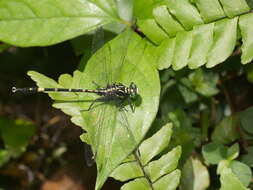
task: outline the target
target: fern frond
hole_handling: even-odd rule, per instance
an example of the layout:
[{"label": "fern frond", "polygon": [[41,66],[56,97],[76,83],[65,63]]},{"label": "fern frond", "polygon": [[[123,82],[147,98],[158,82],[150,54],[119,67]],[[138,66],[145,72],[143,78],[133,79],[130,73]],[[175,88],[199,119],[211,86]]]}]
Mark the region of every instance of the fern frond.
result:
[{"label": "fern frond", "polygon": [[213,67],[220,63],[225,61],[233,52],[237,43],[238,35],[242,40],[242,55],[241,59],[243,64],[249,63],[253,58],[253,26],[249,23],[253,23],[253,13],[250,13],[250,8],[245,0],[236,0],[230,1],[224,0],[220,1],[216,0],[195,0],[194,4],[187,0],[166,0],[164,5],[159,6],[153,9],[153,18],[144,19],[138,20],[138,25],[142,31],[156,46],[150,45],[151,50],[152,49],[157,60],[157,69],[164,69],[169,67],[172,65],[173,70],[179,70],[186,66],[187,66],[191,69],[195,69],[205,64],[207,68]]}]

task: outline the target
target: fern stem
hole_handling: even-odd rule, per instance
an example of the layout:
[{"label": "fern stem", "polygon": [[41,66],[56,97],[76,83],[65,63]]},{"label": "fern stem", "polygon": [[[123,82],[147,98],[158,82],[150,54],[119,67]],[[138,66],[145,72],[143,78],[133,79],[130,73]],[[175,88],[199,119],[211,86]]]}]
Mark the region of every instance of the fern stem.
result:
[{"label": "fern stem", "polygon": [[148,182],[150,187],[151,187],[151,190],[154,190],[154,188],[151,180],[150,177],[147,172],[146,172],[144,167],[142,163],[141,162],[139,155],[140,154],[138,148],[135,152],[134,150],[134,156],[143,173],[144,177],[146,178]]}]

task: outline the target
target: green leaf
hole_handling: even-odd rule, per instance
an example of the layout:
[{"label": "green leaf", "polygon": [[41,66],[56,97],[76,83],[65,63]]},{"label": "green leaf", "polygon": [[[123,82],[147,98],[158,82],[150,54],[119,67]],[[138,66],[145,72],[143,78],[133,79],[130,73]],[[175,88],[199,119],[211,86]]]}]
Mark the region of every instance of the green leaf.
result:
[{"label": "green leaf", "polygon": [[251,62],[253,59],[253,34],[252,36],[253,30],[253,26],[249,23],[252,23],[253,21],[253,13],[249,13],[251,14],[244,15],[240,17],[239,21],[240,31],[241,29],[242,41],[243,43],[241,48],[242,50],[242,55],[241,60],[243,64],[245,64]]},{"label": "green leaf", "polygon": [[182,188],[182,189],[187,190],[204,190],[208,188],[210,184],[210,177],[207,168],[202,164],[200,160],[196,158],[197,159],[190,157],[184,165],[182,172],[181,182]]},{"label": "green leaf", "polygon": [[212,142],[202,147],[202,154],[207,164],[217,164],[223,160],[230,161],[237,158],[239,154],[239,145],[236,143],[230,147],[226,147],[223,145],[217,142]]},{"label": "green leaf", "polygon": [[163,128],[150,138],[143,141],[139,148],[139,149],[141,156],[141,162],[145,165],[155,156],[159,154],[169,143],[172,133],[172,124],[170,123],[166,125],[162,127]]},{"label": "green leaf", "polygon": [[180,0],[182,1],[174,0],[166,0],[167,5],[169,10],[180,22],[184,27],[187,31],[188,30],[192,29],[194,25],[196,25],[203,24],[203,20],[202,20],[200,15],[197,9],[187,0]]},{"label": "green leaf", "polygon": [[196,0],[196,4],[199,10],[201,15],[205,22],[209,23],[209,22],[217,20],[225,17],[225,15],[221,5],[220,6],[219,0]]},{"label": "green leaf", "polygon": [[244,187],[242,183],[240,181],[235,175],[230,168],[227,168],[223,170],[221,174],[220,180],[221,184],[221,190],[249,190],[248,188]]},{"label": "green leaf", "polygon": [[153,15],[157,23],[167,32],[170,37],[172,37],[176,36],[176,33],[180,31],[184,31],[184,29],[173,17],[169,12],[167,8],[167,6],[163,5],[164,6],[160,6],[153,9]]},{"label": "green leaf", "polygon": [[35,127],[32,123],[21,120],[14,120],[16,121],[9,120],[3,117],[0,117],[0,130],[2,138],[4,142],[5,147],[8,151],[11,156],[17,157],[26,150],[26,146],[28,145],[30,138],[34,135],[35,131]]},{"label": "green leaf", "polygon": [[239,113],[239,116],[241,124],[244,130],[251,134],[253,134],[253,130],[252,126],[253,120],[253,107],[251,107],[247,109],[246,110]]},{"label": "green leaf", "polygon": [[179,160],[181,155],[181,147],[177,146],[177,147],[173,149],[169,152],[161,157],[160,159],[150,162],[145,168],[147,172],[151,178],[152,182],[156,181],[158,178],[166,174],[171,172],[176,169]]},{"label": "green leaf", "polygon": [[[77,94],[73,93],[49,93],[49,95],[52,99],[57,100],[53,103],[53,107],[60,109],[65,113],[72,116],[71,121],[77,125],[83,128],[84,128],[84,122],[82,117],[81,116],[79,102],[78,103],[79,98]],[[28,74],[37,84],[39,87],[46,88],[64,88],[62,87],[71,88],[78,88],[79,86],[81,75],[82,73],[79,71],[75,71],[73,77],[73,78],[68,74],[61,75],[59,78],[59,84],[53,80],[39,73],[33,71],[29,71]]]},{"label": "green leaf", "polygon": [[144,34],[150,38],[155,44],[159,44],[169,36],[159,27],[159,26],[155,21],[154,19],[146,19],[144,20],[138,20],[137,23],[140,28]]},{"label": "green leaf", "polygon": [[179,32],[176,37],[175,42],[175,46],[173,58],[172,66],[174,70],[179,70],[186,66],[188,62],[187,62],[189,57],[192,44],[192,32],[187,32],[183,31],[185,32]]},{"label": "green leaf", "polygon": [[219,21],[215,23],[213,44],[209,53],[208,57],[208,61],[206,65],[207,68],[210,68],[224,61],[230,56],[234,49],[236,43],[237,31],[237,25],[238,17],[236,17],[232,19],[224,19]]},{"label": "green leaf", "polygon": [[243,185],[247,187],[251,182],[252,176],[252,172],[250,168],[246,165],[241,162],[237,161],[235,161],[235,160],[231,162],[230,167],[232,170],[232,171],[238,178],[242,183]]},{"label": "green leaf", "polygon": [[222,6],[226,15],[231,18],[232,18],[238,15],[248,12],[250,9],[250,8],[245,0],[220,0]]},{"label": "green leaf", "polygon": [[221,160],[225,160],[227,157],[227,152],[226,147],[218,143],[214,142],[208,144],[203,146],[202,149],[202,154],[205,160],[208,164],[218,164]]},{"label": "green leaf", "polygon": [[228,144],[234,141],[239,138],[239,135],[237,130],[238,122],[238,117],[234,116],[229,116],[227,117],[226,117],[216,126],[214,131],[211,136],[212,140],[223,144]]},{"label": "green leaf", "polygon": [[[155,183],[154,184],[154,189],[159,190],[165,190],[163,189],[170,190],[175,190],[177,187],[179,183],[180,177],[180,172],[179,170],[175,170],[175,171],[171,173],[166,175],[161,178]],[[126,184],[120,189],[125,190],[137,190],[135,189],[142,190],[151,190],[147,180],[143,178],[138,178]]]},{"label": "green leaf", "polygon": [[247,151],[248,151],[248,153],[242,156],[242,157],[241,161],[251,167],[253,167],[253,147],[251,147],[253,146],[249,147]]},{"label": "green leaf", "polygon": [[188,65],[190,69],[195,69],[203,65],[207,62],[207,56],[212,44],[213,39],[213,35],[214,25],[212,22],[211,24],[209,24],[194,26],[193,31],[193,37],[191,50],[188,62]]},{"label": "green leaf", "polygon": [[97,104],[91,111],[85,111],[90,105],[92,101],[99,97],[95,94],[77,93],[50,93],[50,97],[57,100],[54,106],[60,108],[66,113],[72,116],[72,121],[79,124],[88,132],[89,140],[91,144],[93,152],[95,155],[98,171],[96,189],[100,189],[106,179],[111,173],[137,146],[143,138],[148,130],[156,114],[158,107],[160,88],[158,74],[155,68],[152,67],[152,63],[144,56],[146,52],[145,46],[146,42],[137,35],[130,31],[126,31],[113,40],[108,43],[95,53],[88,62],[83,73],[75,71],[73,79],[68,75],[61,76],[59,80],[59,84],[36,73],[32,72],[29,73],[37,83],[39,87],[47,87],[44,85],[51,85],[49,87],[64,87],[68,88],[73,87],[87,89],[93,89],[97,88],[93,81],[103,87],[114,82],[120,82],[128,86],[132,82],[138,85],[140,96],[140,103],[136,102],[137,106],[134,113],[131,111],[130,106],[126,106],[127,112],[122,111],[112,103]]},{"label": "green leaf", "polygon": [[10,157],[10,155],[8,151],[3,149],[0,149],[0,167],[1,167],[9,161]]},{"label": "green leaf", "polygon": [[154,8],[163,2],[165,1],[163,0],[137,0],[135,1],[134,2],[134,16],[135,16],[139,19],[146,19],[153,18],[152,14],[153,8]]},{"label": "green leaf", "polygon": [[0,40],[12,44],[19,46],[45,46],[50,45],[64,41],[86,33],[112,21],[123,22],[120,18],[117,11],[117,4],[112,0],[85,0],[81,1],[71,0],[66,1],[54,0],[43,0],[39,1],[35,0],[2,0],[0,3]]}]

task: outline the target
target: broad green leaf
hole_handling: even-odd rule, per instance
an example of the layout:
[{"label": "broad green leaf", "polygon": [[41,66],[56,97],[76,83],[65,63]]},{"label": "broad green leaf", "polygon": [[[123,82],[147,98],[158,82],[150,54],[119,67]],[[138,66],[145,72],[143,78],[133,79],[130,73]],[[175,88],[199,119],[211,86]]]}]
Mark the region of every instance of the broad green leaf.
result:
[{"label": "broad green leaf", "polygon": [[248,188],[244,187],[242,183],[240,181],[235,175],[230,168],[227,168],[223,170],[221,174],[220,180],[221,184],[221,190],[249,190]]},{"label": "broad green leaf", "polygon": [[228,116],[230,117],[225,117],[215,128],[214,132],[213,132],[211,137],[213,141],[215,141],[223,144],[227,144],[231,143],[240,137],[239,136],[237,129],[238,123],[238,118],[235,116]]},{"label": "broad green leaf", "polygon": [[251,9],[250,8],[245,0],[220,0],[222,6],[225,12],[225,13],[228,17],[233,18],[233,17],[247,12]]},{"label": "broad green leaf", "polygon": [[188,62],[188,65],[190,69],[195,69],[205,64],[207,60],[207,56],[212,44],[213,40],[213,34],[214,24],[212,23],[210,24],[209,24],[194,26],[193,30],[193,34],[192,45],[190,54]]},{"label": "broad green leaf", "polygon": [[0,40],[12,44],[19,46],[44,46],[58,43],[75,37],[86,33],[112,21],[123,22],[118,15],[117,4],[112,0],[84,0],[80,1],[72,0],[65,1],[57,0],[13,0],[2,0],[0,3]]},{"label": "broad green leaf", "polygon": [[219,0],[196,0],[196,4],[204,21],[208,23],[209,22],[214,21],[218,19],[224,18],[225,16],[224,12],[221,5],[220,6]]},{"label": "broad green leaf", "polygon": [[237,25],[238,17],[236,17],[232,19],[225,19],[218,21],[215,23],[213,44],[209,53],[208,57],[208,61],[206,65],[207,68],[210,68],[224,61],[230,56],[234,49],[236,43],[237,33]]},{"label": "broad green leaf", "polygon": [[202,20],[200,15],[197,9],[187,0],[180,0],[182,1],[174,0],[166,0],[166,3],[171,14],[175,16],[184,27],[187,30],[189,30],[193,28],[193,26],[203,24],[203,20]]},{"label": "broad green leaf", "polygon": [[[65,113],[72,116],[71,121],[77,125],[83,128],[85,128],[83,118],[81,117],[80,108],[78,101],[79,99],[77,94],[73,93],[49,93],[49,95],[53,100],[57,100],[53,103],[53,107],[60,109]],[[73,79],[70,75],[66,74],[60,76],[59,79],[59,84],[53,80],[39,73],[33,71],[29,71],[28,74],[37,84],[37,86],[44,88],[64,88],[62,87],[69,88],[78,88],[79,86],[81,76],[81,72],[77,71],[74,72],[74,74]]]},{"label": "broad green leaf", "polygon": [[151,40],[156,44],[160,44],[161,42],[167,38],[168,38],[168,36],[159,26],[155,21],[154,19],[147,19],[143,20],[138,20],[137,23],[143,33]]},{"label": "broad green leaf", "polygon": [[241,48],[242,50],[242,55],[241,60],[243,64],[245,64],[251,62],[253,59],[253,34],[252,36],[253,31],[253,27],[251,23],[253,22],[253,13],[249,13],[251,14],[244,15],[240,17],[239,21],[239,25],[242,37],[242,39],[243,43]]},{"label": "broad green leaf", "polygon": [[184,29],[181,25],[181,24],[176,21],[168,11],[167,6],[163,5],[165,6],[160,6],[153,9],[153,15],[157,23],[167,32],[170,37],[172,37],[176,36],[176,33],[180,31],[184,31]]},{"label": "broad green leaf", "polygon": [[0,167],[1,167],[9,161],[10,157],[10,155],[8,151],[3,149],[0,149]]},{"label": "broad green leaf", "polygon": [[197,159],[190,157],[184,165],[182,172],[181,182],[182,188],[182,189],[187,190],[204,190],[208,188],[210,184],[210,177],[207,168],[202,164],[200,160],[196,158]]},{"label": "broad green leaf", "polygon": [[[71,93],[68,95],[64,93],[50,93],[50,96],[57,101],[57,107],[62,108],[66,108],[65,112],[69,109],[70,105],[73,107],[69,114],[74,115],[76,119],[88,133],[93,152],[95,156],[97,165],[98,173],[96,189],[100,189],[107,178],[111,173],[137,146],[143,138],[148,130],[156,114],[158,106],[160,88],[158,74],[155,68],[152,67],[153,63],[145,57],[146,48],[146,42],[137,35],[130,31],[126,31],[113,40],[108,43],[95,53],[88,62],[83,73],[79,72],[75,72],[71,82],[71,77],[64,75],[65,79],[62,80],[60,84],[51,81],[50,85],[57,87],[61,86],[69,88],[71,83],[76,87],[86,89],[94,89],[98,87],[92,81],[103,87],[114,82],[120,82],[128,86],[133,81],[138,87],[140,96],[136,102],[136,108],[134,113],[131,111],[130,106],[126,106],[127,112],[121,110],[113,103],[104,103],[98,102],[92,110],[86,111],[90,105],[98,96],[94,94],[79,93]],[[32,76],[41,88],[47,83],[42,83],[39,77]],[[73,100],[70,101],[72,95]],[[80,121],[80,114],[82,119]],[[29,73],[31,75],[35,73]]]},{"label": "broad green leaf", "polygon": [[14,120],[16,121],[9,120],[3,117],[0,117],[0,128],[1,136],[4,142],[5,147],[8,151],[10,155],[16,157],[18,156],[25,151],[31,137],[34,135],[35,131],[35,127],[32,123],[21,120]]},{"label": "broad green leaf", "polygon": [[247,187],[251,182],[252,177],[252,173],[251,169],[247,165],[242,163],[243,162],[235,161],[235,160],[231,162],[230,167],[232,170],[232,171],[238,178],[242,183],[243,185]]},{"label": "broad green leaf", "polygon": [[253,121],[253,107],[251,107],[247,109],[246,110],[239,113],[239,116],[242,127],[244,130],[251,134],[253,134],[253,129],[252,125]]}]

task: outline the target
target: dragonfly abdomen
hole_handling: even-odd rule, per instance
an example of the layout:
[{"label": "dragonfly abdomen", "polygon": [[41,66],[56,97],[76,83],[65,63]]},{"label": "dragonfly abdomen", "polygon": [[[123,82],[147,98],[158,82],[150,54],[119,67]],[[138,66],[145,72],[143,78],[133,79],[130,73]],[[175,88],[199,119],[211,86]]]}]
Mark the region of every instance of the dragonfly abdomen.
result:
[{"label": "dragonfly abdomen", "polygon": [[35,87],[25,88],[19,88],[13,87],[12,90],[12,92],[30,93],[43,92],[81,92],[94,93],[98,93],[98,90],[81,89],[65,88],[39,88]]}]

